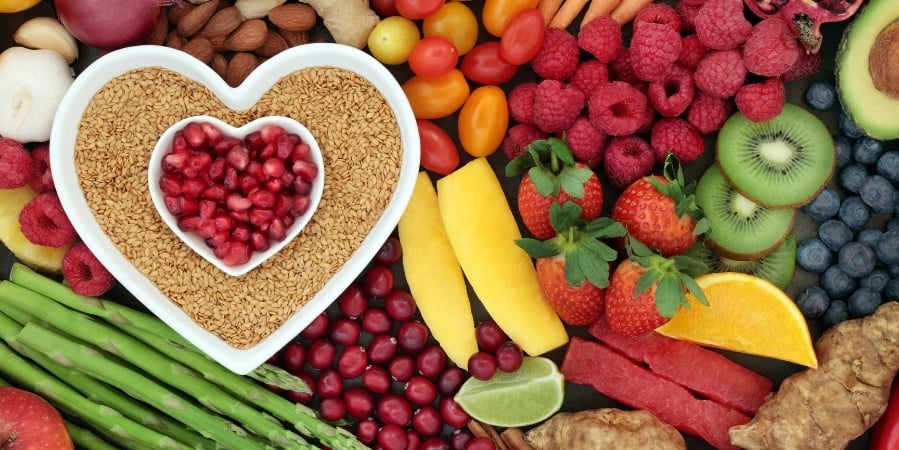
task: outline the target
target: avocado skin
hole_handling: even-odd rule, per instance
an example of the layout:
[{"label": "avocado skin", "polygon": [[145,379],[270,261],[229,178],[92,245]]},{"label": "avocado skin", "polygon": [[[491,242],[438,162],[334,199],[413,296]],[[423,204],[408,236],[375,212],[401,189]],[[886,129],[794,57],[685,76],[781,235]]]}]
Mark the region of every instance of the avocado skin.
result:
[{"label": "avocado skin", "polygon": [[899,99],[890,97],[875,88],[869,71],[868,55],[882,29],[899,18],[899,0],[869,0],[853,21],[844,31],[836,56],[836,83],[842,108],[857,126],[868,136],[876,139],[887,140],[899,138]]}]

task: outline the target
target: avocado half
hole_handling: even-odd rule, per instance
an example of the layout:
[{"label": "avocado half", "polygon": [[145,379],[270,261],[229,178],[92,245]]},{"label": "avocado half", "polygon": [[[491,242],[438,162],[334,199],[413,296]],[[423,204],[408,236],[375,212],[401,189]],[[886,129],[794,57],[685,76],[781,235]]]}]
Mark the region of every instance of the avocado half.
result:
[{"label": "avocado half", "polygon": [[[858,127],[867,135],[875,139],[886,140],[899,138],[899,96],[891,96],[876,88],[871,72],[870,58],[872,49],[883,31],[899,18],[899,0],[869,0],[853,21],[844,32],[836,57],[836,81],[841,103],[844,110]],[[896,44],[895,54],[899,56],[899,44]],[[899,72],[899,63],[894,69]]]}]

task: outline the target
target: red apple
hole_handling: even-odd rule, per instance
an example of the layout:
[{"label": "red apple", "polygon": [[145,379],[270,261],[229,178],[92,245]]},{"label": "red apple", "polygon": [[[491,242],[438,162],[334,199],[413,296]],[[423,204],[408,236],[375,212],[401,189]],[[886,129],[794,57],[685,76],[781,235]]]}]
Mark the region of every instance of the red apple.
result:
[{"label": "red apple", "polygon": [[0,386],[0,449],[7,450],[59,450],[74,449],[74,445],[68,433],[63,419],[59,412],[43,398],[31,392],[8,386]]}]

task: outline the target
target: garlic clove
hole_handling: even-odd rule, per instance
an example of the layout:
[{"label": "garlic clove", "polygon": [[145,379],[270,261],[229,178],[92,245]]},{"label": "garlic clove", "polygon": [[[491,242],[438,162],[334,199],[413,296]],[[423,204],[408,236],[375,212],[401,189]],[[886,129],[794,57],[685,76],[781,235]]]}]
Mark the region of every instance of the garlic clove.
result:
[{"label": "garlic clove", "polygon": [[285,3],[287,0],[238,0],[233,4],[241,13],[242,17],[246,20],[263,18],[267,15],[269,11],[275,7]]},{"label": "garlic clove", "polygon": [[70,64],[79,57],[78,42],[59,21],[50,17],[35,17],[22,24],[15,32],[13,36],[14,41],[22,46],[34,49],[44,49],[56,51]]},{"label": "garlic clove", "polygon": [[0,137],[10,138],[22,143],[48,141],[56,111],[64,95],[74,81],[72,70],[59,53],[46,49],[34,50],[19,46],[13,46],[0,53]]}]

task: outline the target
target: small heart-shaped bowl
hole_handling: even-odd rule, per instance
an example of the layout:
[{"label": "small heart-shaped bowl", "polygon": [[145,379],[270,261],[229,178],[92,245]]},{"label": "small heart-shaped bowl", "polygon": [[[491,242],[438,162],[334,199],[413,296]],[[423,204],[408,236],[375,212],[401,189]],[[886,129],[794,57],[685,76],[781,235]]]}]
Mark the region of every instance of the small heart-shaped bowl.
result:
[{"label": "small heart-shaped bowl", "polygon": [[[320,202],[324,186],[324,164],[320,148],[311,132],[304,126],[292,118],[281,116],[269,116],[254,120],[238,128],[224,122],[215,117],[202,115],[183,119],[175,123],[165,131],[157,142],[152,153],[148,170],[148,182],[150,195],[161,218],[178,237],[199,255],[222,271],[232,276],[242,276],[261,264],[279,251],[299,234],[312,217]],[[186,232],[178,226],[177,219],[165,206],[163,193],[159,183],[163,173],[163,157],[171,151],[176,133],[184,129],[187,124],[192,122],[209,123],[221,130],[224,136],[242,140],[250,133],[261,130],[265,125],[275,125],[284,129],[286,133],[298,135],[310,148],[310,157],[318,169],[317,175],[311,184],[309,195],[311,202],[305,213],[296,217],[294,222],[287,230],[285,238],[280,241],[273,241],[267,250],[260,252],[254,251],[246,263],[234,266],[230,266],[214,254],[213,250],[200,235],[194,232]]]}]

